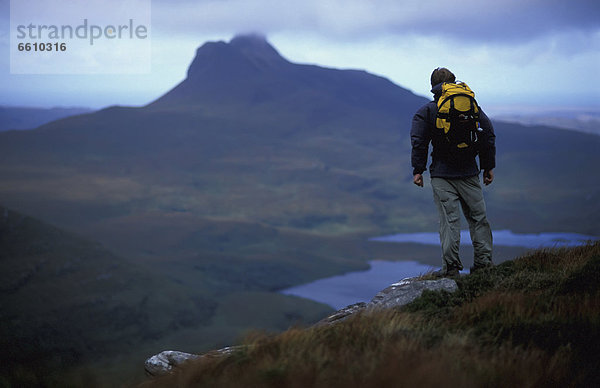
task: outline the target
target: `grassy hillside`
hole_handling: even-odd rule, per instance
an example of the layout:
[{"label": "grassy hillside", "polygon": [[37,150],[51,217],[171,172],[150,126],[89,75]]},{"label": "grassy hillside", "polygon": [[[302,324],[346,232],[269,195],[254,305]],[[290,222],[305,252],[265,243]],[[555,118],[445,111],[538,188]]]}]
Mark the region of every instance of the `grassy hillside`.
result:
[{"label": "grassy hillside", "polygon": [[[210,268],[198,260],[198,268],[184,278],[173,278],[165,269],[151,265],[141,266],[128,259],[114,255],[99,244],[0,206],[0,346],[0,386],[64,386],[72,382],[75,387],[95,381],[104,386],[114,386],[115,381],[137,381],[143,373],[142,363],[145,358],[166,348],[199,348],[207,350],[233,341],[253,326],[272,331],[282,331],[295,323],[316,321],[331,310],[329,306],[269,292],[274,283],[264,280],[265,274],[241,263],[237,271],[248,269],[246,273],[228,275],[227,266],[217,261]],[[277,266],[263,262],[263,267],[275,272],[284,265]]]},{"label": "grassy hillside", "polygon": [[253,335],[244,342],[248,347],[225,357],[204,359],[191,362],[170,375],[147,382],[143,387],[326,387],[443,386],[477,387],[486,386],[566,386],[587,387],[599,385],[600,319],[600,242],[585,247],[537,251],[477,274],[458,279],[459,290],[452,294],[445,292],[426,292],[417,300],[401,309],[356,316],[335,326],[289,330],[278,336]]}]

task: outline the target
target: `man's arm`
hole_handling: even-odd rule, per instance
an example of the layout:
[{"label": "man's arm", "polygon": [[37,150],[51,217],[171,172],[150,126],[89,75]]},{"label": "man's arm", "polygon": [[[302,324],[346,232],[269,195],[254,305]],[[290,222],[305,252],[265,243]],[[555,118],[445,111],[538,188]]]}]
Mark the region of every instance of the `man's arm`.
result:
[{"label": "man's arm", "polygon": [[495,145],[495,134],[493,126],[487,115],[482,111],[480,111],[480,126],[482,130],[480,137],[480,144],[479,153],[480,167],[484,172],[484,180],[487,172],[491,172],[491,180],[488,184],[493,180],[493,173],[492,171],[495,167],[496,146]]},{"label": "man's arm", "polygon": [[411,162],[413,169],[413,182],[418,186],[423,187],[423,178],[422,174],[426,169],[429,145],[431,138],[430,132],[428,129],[429,124],[428,121],[428,106],[426,105],[419,109],[413,117],[411,129],[411,143],[412,147],[411,156]]}]

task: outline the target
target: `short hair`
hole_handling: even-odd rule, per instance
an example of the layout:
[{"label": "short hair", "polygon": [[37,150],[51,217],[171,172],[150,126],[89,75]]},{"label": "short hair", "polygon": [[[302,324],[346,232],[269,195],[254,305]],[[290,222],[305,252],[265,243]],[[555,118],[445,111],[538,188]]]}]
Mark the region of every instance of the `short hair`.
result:
[{"label": "short hair", "polygon": [[433,71],[431,75],[431,85],[432,87],[438,84],[443,82],[447,82],[454,83],[456,78],[455,77],[455,76],[451,71],[446,68],[440,67],[439,67],[434,70]]}]

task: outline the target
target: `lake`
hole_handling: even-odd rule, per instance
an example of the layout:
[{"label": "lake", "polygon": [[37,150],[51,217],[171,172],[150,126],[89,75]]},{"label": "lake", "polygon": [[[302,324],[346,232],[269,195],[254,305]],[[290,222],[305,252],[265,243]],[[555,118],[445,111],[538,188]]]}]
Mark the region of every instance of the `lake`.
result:
[{"label": "lake", "polygon": [[[392,262],[376,260],[369,262],[370,270],[353,272],[337,276],[321,279],[302,285],[289,288],[280,292],[287,295],[294,295],[330,305],[335,309],[340,309],[354,303],[370,301],[377,293],[391,284],[404,278],[417,276],[434,268],[430,266],[413,261],[406,261]],[[494,245],[531,248],[576,246],[584,244],[588,241],[596,241],[599,237],[570,233],[515,234],[507,229],[493,232]],[[417,243],[431,245],[439,245],[439,233],[407,233],[371,238],[371,241],[406,243]],[[471,241],[468,231],[461,231],[461,245],[470,245]]]},{"label": "lake", "polygon": [[370,270],[353,272],[337,276],[317,280],[313,282],[283,290],[280,292],[287,295],[294,295],[330,305],[337,310],[352,304],[360,302],[368,302],[380,291],[389,285],[402,279],[424,273],[431,269],[431,266],[412,261],[394,262],[376,260],[369,262]]},{"label": "lake", "polygon": [[[588,241],[594,241],[599,239],[598,237],[573,233],[552,233],[520,234],[514,233],[509,230],[499,230],[493,232],[494,245],[531,248],[558,247],[565,247],[581,245]],[[439,245],[439,233],[407,233],[371,238],[372,241],[406,243],[418,243],[430,245]],[[471,238],[468,230],[461,230],[461,245],[471,245]]]}]

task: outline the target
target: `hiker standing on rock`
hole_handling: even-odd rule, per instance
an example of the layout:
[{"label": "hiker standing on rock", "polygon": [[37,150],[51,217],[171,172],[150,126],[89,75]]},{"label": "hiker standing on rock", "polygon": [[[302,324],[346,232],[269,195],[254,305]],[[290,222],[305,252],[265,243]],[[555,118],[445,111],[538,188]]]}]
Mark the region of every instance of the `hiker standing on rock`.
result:
[{"label": "hiker standing on rock", "polygon": [[[474,94],[466,84],[460,82],[456,83],[454,74],[446,68],[436,68],[431,75],[431,83],[434,100],[421,107],[413,117],[411,132],[413,179],[415,185],[423,187],[423,173],[426,169],[430,142],[432,146],[432,162],[429,168],[434,200],[439,212],[440,220],[440,240],[442,248],[443,265],[441,270],[434,272],[435,277],[456,277],[463,266],[459,257],[460,233],[460,218],[459,205],[467,220],[474,249],[474,264],[470,272],[492,266],[492,232],[486,216],[486,208],[479,179],[479,172],[483,169],[483,179],[485,186],[491,184],[494,178],[495,158],[495,136],[492,123],[475,101]],[[475,159],[479,155],[480,168]]]}]

